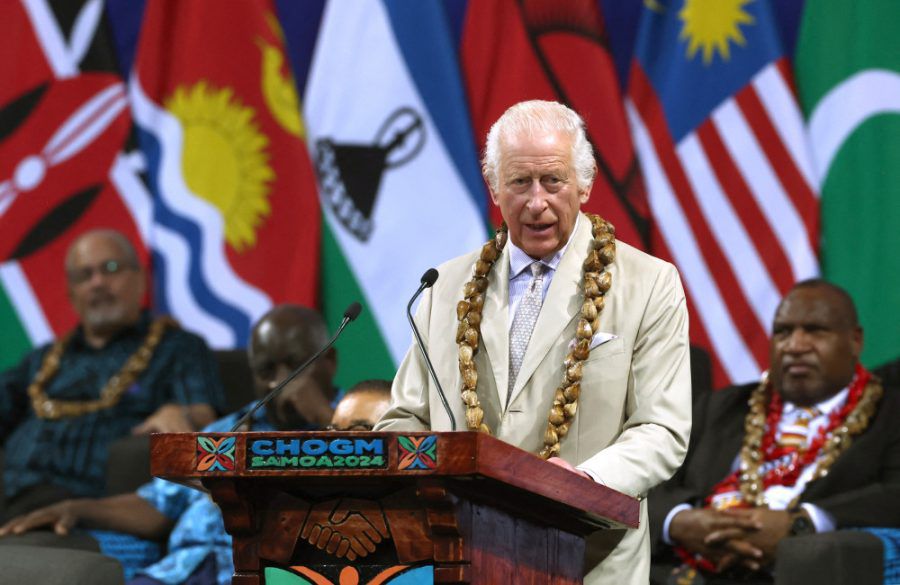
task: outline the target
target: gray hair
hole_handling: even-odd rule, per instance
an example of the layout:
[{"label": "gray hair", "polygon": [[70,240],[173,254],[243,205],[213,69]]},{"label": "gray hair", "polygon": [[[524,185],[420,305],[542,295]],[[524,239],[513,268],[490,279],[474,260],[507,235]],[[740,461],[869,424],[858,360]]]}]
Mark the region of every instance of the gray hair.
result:
[{"label": "gray hair", "polygon": [[585,189],[593,181],[595,173],[595,165],[592,147],[586,135],[584,121],[574,110],[558,102],[538,100],[531,100],[518,103],[510,107],[492,126],[487,136],[484,156],[482,162],[482,171],[491,189],[496,192],[499,186],[500,143],[513,136],[532,135],[538,132],[550,132],[561,131],[567,133],[572,139],[572,160],[576,176],[576,184],[579,189]]}]

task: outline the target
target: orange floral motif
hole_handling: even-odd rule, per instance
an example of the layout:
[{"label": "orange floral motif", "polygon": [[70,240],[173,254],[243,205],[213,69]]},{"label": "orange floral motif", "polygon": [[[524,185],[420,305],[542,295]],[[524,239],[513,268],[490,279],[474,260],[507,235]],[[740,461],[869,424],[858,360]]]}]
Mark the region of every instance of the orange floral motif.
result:
[{"label": "orange floral motif", "polygon": [[422,577],[431,576],[432,566],[425,566],[396,565],[383,569],[367,581],[363,582],[357,568],[352,566],[346,566],[341,569],[336,581],[312,568],[304,566],[292,566],[288,569],[280,569],[273,567],[267,568],[265,576],[267,583],[271,580],[276,582],[280,585],[389,585],[394,577],[404,574],[408,575],[412,572],[422,573]]}]

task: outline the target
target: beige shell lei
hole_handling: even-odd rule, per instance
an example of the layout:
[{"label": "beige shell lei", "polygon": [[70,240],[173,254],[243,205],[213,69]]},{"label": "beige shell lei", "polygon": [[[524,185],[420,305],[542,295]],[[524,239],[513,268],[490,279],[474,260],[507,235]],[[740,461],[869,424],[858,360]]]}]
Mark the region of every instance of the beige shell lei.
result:
[{"label": "beige shell lei", "polygon": [[71,334],[56,342],[47,353],[38,372],[28,389],[36,417],[55,420],[65,417],[75,417],[113,407],[118,403],[126,390],[147,367],[166,329],[170,327],[178,328],[177,322],[169,317],[162,317],[154,320],[142,345],[131,355],[118,373],[113,376],[101,390],[99,399],[82,401],[70,400],[50,399],[45,392],[45,386],[58,372],[62,356],[71,338]]},{"label": "beige shell lei", "polygon": [[[583,279],[584,299],[577,327],[574,346],[565,359],[565,372],[563,381],[556,390],[543,439],[544,446],[539,455],[545,459],[559,455],[561,441],[567,434],[576,414],[582,374],[582,363],[589,357],[591,337],[599,330],[599,316],[604,306],[604,296],[611,287],[611,276],[605,268],[615,260],[615,231],[613,225],[596,215],[587,214],[592,226],[593,246],[583,265]],[[488,274],[507,243],[508,231],[505,223],[498,231],[493,239],[484,245],[474,267],[472,279],[465,284],[461,301],[457,305],[458,328],[456,338],[459,351],[459,364],[462,381],[461,396],[466,408],[467,429],[491,434],[491,430],[483,421],[484,415],[477,392],[478,373],[474,358],[479,349],[480,329]]]}]

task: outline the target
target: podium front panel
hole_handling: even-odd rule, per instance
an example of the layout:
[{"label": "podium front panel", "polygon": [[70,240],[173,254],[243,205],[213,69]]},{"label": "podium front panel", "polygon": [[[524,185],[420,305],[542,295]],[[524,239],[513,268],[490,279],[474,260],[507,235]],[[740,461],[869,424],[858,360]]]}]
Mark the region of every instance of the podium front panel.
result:
[{"label": "podium front panel", "polygon": [[597,529],[617,530],[638,526],[638,501],[481,433],[254,432],[157,434],[151,438],[153,475],[207,490],[222,510],[226,528],[234,539],[235,584],[372,583],[496,583],[530,574],[529,582],[576,583],[581,579],[584,536]]}]

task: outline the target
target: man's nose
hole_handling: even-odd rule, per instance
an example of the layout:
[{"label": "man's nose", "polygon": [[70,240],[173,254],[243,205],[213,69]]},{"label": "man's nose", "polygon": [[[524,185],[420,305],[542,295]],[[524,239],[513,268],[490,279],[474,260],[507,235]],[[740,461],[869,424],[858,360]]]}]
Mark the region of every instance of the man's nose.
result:
[{"label": "man's nose", "polygon": [[788,351],[796,353],[801,353],[809,350],[810,346],[810,339],[808,333],[801,328],[794,328],[790,333],[786,341],[785,348]]},{"label": "man's nose", "polygon": [[103,285],[106,283],[107,278],[103,271],[96,267],[91,269],[90,274],[86,282],[88,287],[92,288]]},{"label": "man's nose", "polygon": [[526,205],[529,211],[536,213],[542,212],[547,206],[547,193],[540,181],[534,181],[531,186],[528,193],[528,200]]},{"label": "man's nose", "polygon": [[286,378],[289,376],[292,370],[285,364],[278,364],[275,369],[274,376],[269,382],[269,387],[273,388],[282,382]]}]

